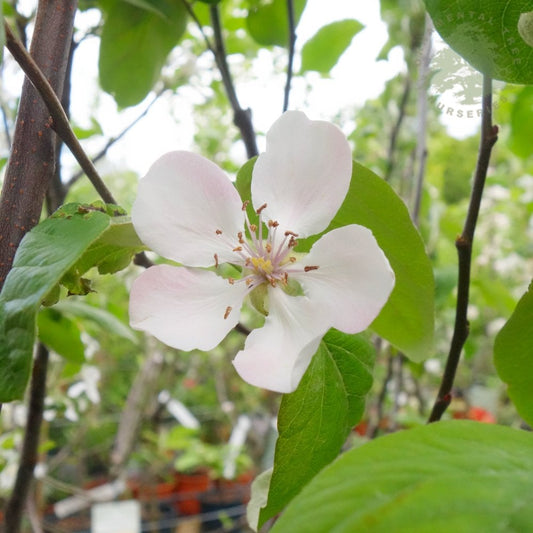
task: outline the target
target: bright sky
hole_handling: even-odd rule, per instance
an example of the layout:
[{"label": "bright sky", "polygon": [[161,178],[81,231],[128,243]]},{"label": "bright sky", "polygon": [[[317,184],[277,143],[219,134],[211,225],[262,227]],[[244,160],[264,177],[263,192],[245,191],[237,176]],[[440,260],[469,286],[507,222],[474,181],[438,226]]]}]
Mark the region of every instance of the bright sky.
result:
[{"label": "bright sky", "polygon": [[[316,73],[308,73],[304,79],[294,78],[289,107],[303,110],[313,119],[330,119],[341,109],[362,105],[367,99],[375,97],[382,91],[385,81],[397,74],[403,67],[402,52],[397,48],[392,51],[387,62],[375,60],[387,37],[386,27],[380,19],[379,2],[348,2],[344,0],[329,0],[325,10],[323,0],[309,0],[297,30],[297,52],[295,68],[299,67],[298,52],[302,46],[321,27],[331,21],[354,17],[366,26],[353,40],[351,45],[333,70],[329,79],[323,79]],[[119,169],[128,168],[142,175],[159,156],[167,151],[179,149],[195,150],[193,143],[194,126],[192,109],[193,101],[201,101],[202,97],[198,89],[182,88],[176,96],[167,95],[159,100],[144,119],[108,152],[108,163]],[[137,107],[118,112],[113,97],[99,91],[97,83],[98,39],[88,38],[77,49],[73,73],[73,84],[71,108],[73,118],[78,124],[88,127],[93,112],[101,125],[106,138],[116,135],[143,111],[151,97]],[[269,52],[261,53],[254,65],[257,81],[236,85],[241,105],[252,109],[256,131],[266,131],[281,112],[285,75],[273,76],[272,57]],[[77,27],[90,27],[98,21],[98,12],[94,10],[78,15]],[[212,57],[205,53],[197,66],[209,68],[213,65]],[[88,144],[89,154],[98,152],[103,145],[101,141]],[[10,85],[14,95],[20,90],[20,78],[15,76]],[[35,6],[35,0],[27,0],[20,2],[29,14]],[[238,156],[244,163],[245,157],[243,148]],[[306,85],[312,85],[312,93],[306,93]],[[345,124],[348,133],[354,124]],[[261,149],[264,138],[260,136],[258,140]]]},{"label": "bright sky", "polygon": [[[333,71],[331,79],[326,80],[312,73],[304,80],[295,79],[289,107],[304,110],[312,118],[330,118],[342,107],[361,104],[367,99],[375,96],[381,92],[385,81],[395,75],[402,66],[401,53],[392,53],[392,61],[375,63],[375,58],[387,39],[386,29],[379,16],[379,2],[347,2],[343,0],[328,0],[328,9],[324,11],[324,3],[320,0],[309,0],[297,30],[297,51],[324,23],[353,17],[365,25],[365,29],[355,37],[349,49],[343,56]],[[177,149],[194,149],[191,104],[187,97],[198,99],[199,95],[183,90],[188,95],[163,98],[153,107],[149,115],[108,153],[110,159],[119,167],[127,166],[142,175],[146,172],[151,163],[164,152]],[[260,54],[254,68],[260,77],[256,82],[243,85],[237,83],[237,90],[242,106],[252,108],[254,124],[258,131],[266,131],[281,111],[285,76],[272,77],[272,60],[269,53]],[[89,124],[90,110],[87,105],[97,97],[97,39],[88,39],[78,48],[73,76],[72,115],[85,126]],[[96,115],[106,135],[115,135],[144,109],[146,103],[118,114],[112,97],[104,94],[99,97]],[[305,83],[313,84],[312,94],[306,98]],[[212,65],[212,59],[207,53],[201,64]],[[169,105],[174,110],[173,117],[169,112]]]}]

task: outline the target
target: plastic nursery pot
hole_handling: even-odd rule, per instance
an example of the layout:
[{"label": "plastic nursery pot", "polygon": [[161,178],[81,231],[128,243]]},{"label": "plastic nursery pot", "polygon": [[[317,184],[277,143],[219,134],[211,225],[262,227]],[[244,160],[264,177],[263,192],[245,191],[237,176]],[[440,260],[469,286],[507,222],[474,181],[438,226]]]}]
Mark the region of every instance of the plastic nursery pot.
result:
[{"label": "plastic nursery pot", "polygon": [[207,472],[196,472],[198,473],[188,474],[180,473],[176,474],[176,486],[177,500],[176,504],[179,512],[184,515],[195,515],[201,512],[200,496],[212,488],[211,480]]}]

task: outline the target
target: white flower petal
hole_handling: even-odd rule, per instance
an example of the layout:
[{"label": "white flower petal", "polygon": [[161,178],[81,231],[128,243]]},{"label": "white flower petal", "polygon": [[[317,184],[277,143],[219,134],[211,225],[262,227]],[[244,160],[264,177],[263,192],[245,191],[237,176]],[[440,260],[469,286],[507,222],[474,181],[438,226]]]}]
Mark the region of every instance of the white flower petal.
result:
[{"label": "white flower petal", "polygon": [[296,232],[302,237],[317,234],[326,228],[342,204],[350,184],[352,165],[351,149],[343,133],[333,124],[323,121],[310,121],[301,111],[287,111],[272,126],[267,135],[267,150],[259,156],[254,166],[251,188],[253,203],[256,209],[266,202],[267,206],[264,212],[267,218],[278,221],[282,229]]},{"label": "white flower petal", "polygon": [[328,329],[316,311],[316,307],[304,296],[289,296],[279,288],[269,288],[269,313],[262,328],[256,329],[249,334],[243,350],[239,352],[233,361],[234,366],[241,377],[250,384],[278,392],[289,393],[296,389],[312,358],[317,349],[323,335]]},{"label": "white flower petal", "polygon": [[[194,153],[180,151],[165,154],[153,164],[146,176],[140,180],[137,197],[132,209],[132,221],[141,240],[160,255],[188,266],[209,266],[215,264],[214,253],[222,263],[233,257],[230,241],[236,242],[237,233],[243,229],[242,203],[238,193],[229,179],[214,163]],[[223,231],[222,235],[217,235],[216,230]]]},{"label": "white flower petal", "polygon": [[[133,328],[148,332],[167,345],[186,351],[194,349],[209,350],[217,346],[231,329],[237,324],[242,304],[246,291],[245,283],[236,283],[232,285],[212,272],[167,265],[158,265],[149,268],[134,281],[130,296],[130,323]],[[228,308],[232,308],[227,317],[223,318],[228,312]]]},{"label": "white flower petal", "polygon": [[358,225],[349,225],[330,231],[316,242],[307,256],[302,259],[302,266],[318,266],[319,269],[292,275],[299,282],[310,300],[321,309],[321,312],[330,318],[330,326],[347,333],[356,333],[366,329],[377,316],[387,300],[394,286],[395,277],[386,257],[369,229]]}]

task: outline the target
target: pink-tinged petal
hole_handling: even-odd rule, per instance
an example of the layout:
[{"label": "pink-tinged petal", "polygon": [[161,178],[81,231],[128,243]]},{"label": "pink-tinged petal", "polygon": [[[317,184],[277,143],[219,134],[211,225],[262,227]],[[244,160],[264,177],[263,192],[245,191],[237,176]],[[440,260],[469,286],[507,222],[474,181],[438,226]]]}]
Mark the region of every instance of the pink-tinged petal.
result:
[{"label": "pink-tinged petal", "polygon": [[212,272],[167,265],[157,265],[145,270],[134,282],[131,290],[129,309],[131,326],[136,329],[148,332],[167,345],[186,351],[194,349],[209,350],[217,346],[231,329],[237,324],[242,304],[246,291],[245,283],[236,283],[232,285]]},{"label": "pink-tinged petal", "polygon": [[278,221],[282,229],[296,232],[302,237],[317,234],[326,228],[342,204],[350,184],[352,165],[351,149],[343,133],[333,124],[323,121],[310,121],[303,112],[287,111],[275,122],[267,134],[267,142],[266,151],[259,156],[254,166],[251,188],[253,203],[256,209],[266,202],[267,206],[264,213],[267,218]]},{"label": "pink-tinged petal", "polygon": [[[137,197],[132,209],[132,221],[141,240],[160,255],[188,266],[210,266],[215,263],[214,254],[218,256],[219,262],[226,262],[233,258],[231,243],[237,240],[237,233],[243,229],[242,202],[234,186],[224,172],[213,163],[199,155],[183,151],[166,153],[153,164],[145,177],[140,180]],[[223,233],[217,235],[217,229]]]},{"label": "pink-tinged petal", "polygon": [[296,389],[312,358],[317,349],[322,337],[328,328],[317,314],[316,309],[306,296],[289,296],[279,288],[269,288],[269,313],[262,328],[256,329],[249,334],[243,350],[239,352],[233,361],[234,366],[241,377],[250,384],[277,392],[288,393]]},{"label": "pink-tinged petal", "polygon": [[318,265],[318,269],[292,275],[300,282],[305,293],[314,304],[318,306],[325,315],[330,317],[330,326],[347,333],[356,333],[366,329],[377,316],[387,300],[394,286],[395,277],[387,259],[369,229],[358,225],[350,225],[332,230],[315,243],[308,255],[301,260],[301,265],[311,267]]}]

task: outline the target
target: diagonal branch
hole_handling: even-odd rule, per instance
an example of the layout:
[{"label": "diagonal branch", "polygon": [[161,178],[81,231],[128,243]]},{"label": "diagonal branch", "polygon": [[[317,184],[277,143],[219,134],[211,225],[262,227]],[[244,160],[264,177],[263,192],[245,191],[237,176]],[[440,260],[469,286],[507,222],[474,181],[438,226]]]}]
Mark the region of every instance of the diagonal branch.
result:
[{"label": "diagonal branch", "polygon": [[248,158],[258,155],[258,151],[255,134],[251,119],[251,110],[241,108],[233,83],[233,82],[226,59],[226,54],[219,13],[218,5],[212,5],[210,9],[211,20],[214,32],[215,44],[215,58],[222,77],[224,86],[234,113],[234,123],[239,129],[245,144]]},{"label": "diagonal branch", "polygon": [[42,71],[6,23],[6,45],[11,53],[42,98],[52,118],[49,124],[63,140],[70,150],[103,200],[108,203],[116,203],[115,199],[99,175],[91,160],[85,153],[71,127],[60,101]]},{"label": "diagonal branch", "polygon": [[223,84],[234,115],[234,124],[239,128],[243,141],[245,144],[248,159],[258,155],[258,151],[255,133],[251,119],[251,110],[241,108],[234,86],[230,71],[226,59],[226,52],[222,32],[218,6],[214,5],[210,7],[210,15],[214,33],[215,45],[212,44],[203,29],[202,25],[191,6],[188,0],[182,0],[189,14],[197,26],[203,38],[207,48],[213,55],[218,69],[221,75]]},{"label": "diagonal branch", "polygon": [[455,324],[449,353],[440,388],[428,422],[434,422],[439,420],[451,402],[451,393],[462,350],[469,333],[469,323],[467,317],[471,268],[472,249],[475,231],[492,149],[498,138],[498,128],[492,124],[492,81],[490,77],[484,75],[483,86],[481,136],[477,162],[470,201],[466,218],[462,233],[456,240],[456,246],[458,254],[458,283]]}]

